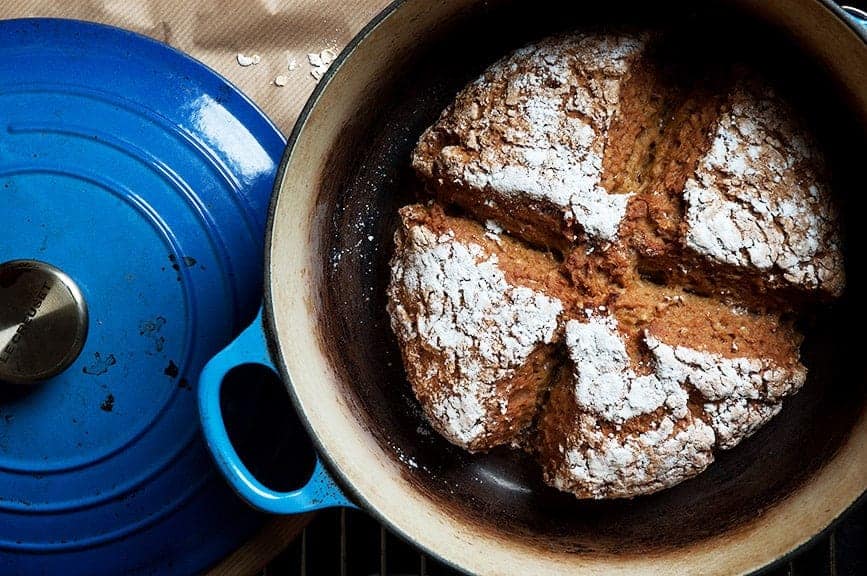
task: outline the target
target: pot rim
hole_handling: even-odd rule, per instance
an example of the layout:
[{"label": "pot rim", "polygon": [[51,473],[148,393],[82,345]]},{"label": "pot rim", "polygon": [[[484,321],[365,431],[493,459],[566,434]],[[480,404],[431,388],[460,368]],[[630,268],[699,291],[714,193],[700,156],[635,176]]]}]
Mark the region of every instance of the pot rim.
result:
[{"label": "pot rim", "polygon": [[[319,457],[338,486],[367,512],[395,533],[440,561],[458,570],[466,570],[465,566],[460,565],[419,541],[413,534],[407,532],[383,513],[353,484],[325,447],[303,408],[302,402],[292,381],[279,343],[274,317],[275,312],[271,260],[275,218],[280,195],[285,186],[287,170],[311,116],[331,82],[368,36],[403,6],[414,0],[393,0],[366,24],[349,42],[330,66],[305,103],[288,138],[285,150],[277,170],[265,228],[264,261],[264,289],[262,326],[270,357],[275,360],[274,364],[290,395],[293,405]],[[755,564],[752,570],[755,575],[768,573],[812,545],[835,528],[845,515],[858,505],[867,502],[867,487],[821,529],[800,544],[772,560]],[[831,12],[859,37],[863,44],[867,47],[867,26],[860,25],[835,0],[812,0]]]}]

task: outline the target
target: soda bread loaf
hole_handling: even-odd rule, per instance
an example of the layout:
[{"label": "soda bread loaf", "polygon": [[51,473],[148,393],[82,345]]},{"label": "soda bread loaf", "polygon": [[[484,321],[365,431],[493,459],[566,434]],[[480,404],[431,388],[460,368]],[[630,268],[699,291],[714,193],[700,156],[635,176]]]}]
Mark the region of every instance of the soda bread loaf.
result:
[{"label": "soda bread loaf", "polygon": [[448,440],[473,452],[511,443],[536,453],[548,484],[582,498],[632,497],[661,490],[698,474],[713,462],[715,450],[732,448],[779,412],[784,398],[803,386],[807,373],[798,356],[802,338],[793,323],[803,305],[839,297],[846,283],[837,220],[822,156],[792,109],[760,79],[740,69],[712,79],[678,71],[659,59],[661,36],[599,33],[558,36],[517,51],[498,62],[465,89],[422,136],[411,160],[433,201],[401,209],[402,225],[396,234],[388,308],[410,382],[429,422]]}]

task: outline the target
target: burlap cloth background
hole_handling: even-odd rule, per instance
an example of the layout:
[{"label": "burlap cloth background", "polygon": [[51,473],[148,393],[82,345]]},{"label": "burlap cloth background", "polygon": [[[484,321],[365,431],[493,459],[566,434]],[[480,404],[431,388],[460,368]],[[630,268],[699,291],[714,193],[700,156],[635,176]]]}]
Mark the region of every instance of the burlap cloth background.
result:
[{"label": "burlap cloth background", "polygon": [[[328,49],[339,52],[364,25],[388,4],[391,0],[138,0],[0,0],[0,18],[49,17],[70,18],[100,22],[124,28],[155,38],[191,55],[215,70],[241,89],[272,119],[284,135],[288,135],[304,103],[317,84],[306,55]],[[274,520],[261,533],[213,570],[212,574],[250,574],[260,569],[301,531],[310,519],[306,515]],[[241,67],[236,58],[239,52],[248,56],[259,54],[260,64]],[[287,84],[281,88],[273,82],[279,74],[287,77]],[[297,65],[291,72],[288,65],[293,59]]]}]

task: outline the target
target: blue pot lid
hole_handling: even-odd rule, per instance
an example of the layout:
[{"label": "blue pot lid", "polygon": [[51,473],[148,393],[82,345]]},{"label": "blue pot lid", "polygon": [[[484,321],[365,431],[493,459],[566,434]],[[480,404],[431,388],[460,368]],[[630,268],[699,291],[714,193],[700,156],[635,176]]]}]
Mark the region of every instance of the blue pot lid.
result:
[{"label": "blue pot lid", "polygon": [[41,261],[64,273],[78,289],[87,307],[86,335],[78,355],[60,374],[26,387],[0,384],[0,573],[118,574],[123,573],[194,573],[210,565],[236,547],[262,523],[262,517],[241,504],[215,471],[200,435],[194,390],[201,367],[253,317],[261,299],[263,238],[268,198],[285,141],[276,129],[253,104],[213,71],[167,46],[125,31],[78,21],[35,19],[0,22],[0,261]]}]

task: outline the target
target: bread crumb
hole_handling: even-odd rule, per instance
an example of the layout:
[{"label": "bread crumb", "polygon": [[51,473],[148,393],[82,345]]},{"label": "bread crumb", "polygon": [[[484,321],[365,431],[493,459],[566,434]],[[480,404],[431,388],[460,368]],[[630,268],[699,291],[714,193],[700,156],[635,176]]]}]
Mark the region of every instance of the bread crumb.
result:
[{"label": "bread crumb", "polygon": [[246,67],[260,63],[261,59],[261,55],[255,54],[248,56],[239,52],[236,56],[237,61],[240,66]]},{"label": "bread crumb", "polygon": [[332,62],[336,59],[337,54],[331,49],[327,48],[318,53],[308,53],[307,57],[309,64],[313,67],[309,74],[318,82],[322,78]]},{"label": "bread crumb", "polygon": [[287,67],[289,71],[293,71],[297,69],[299,67],[295,58],[289,58]]},{"label": "bread crumb", "polygon": [[279,87],[283,87],[287,85],[288,81],[288,77],[284,75],[277,75],[274,81],[274,84]]}]

